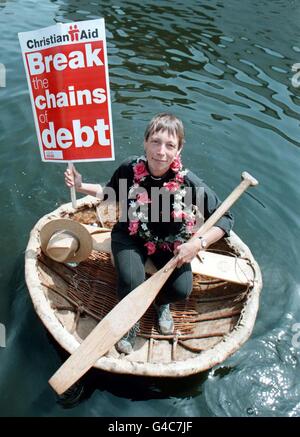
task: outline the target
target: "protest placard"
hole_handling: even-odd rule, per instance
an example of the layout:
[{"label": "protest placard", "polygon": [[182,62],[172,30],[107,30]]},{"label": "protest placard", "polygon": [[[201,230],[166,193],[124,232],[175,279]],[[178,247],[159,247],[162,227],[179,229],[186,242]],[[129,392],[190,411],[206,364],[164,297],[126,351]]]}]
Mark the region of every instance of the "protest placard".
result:
[{"label": "protest placard", "polygon": [[109,160],[114,160],[114,151],[111,109],[104,19],[99,19],[67,24],[60,24],[29,32],[19,33],[19,37],[30,93],[41,157],[44,162],[71,162]]}]

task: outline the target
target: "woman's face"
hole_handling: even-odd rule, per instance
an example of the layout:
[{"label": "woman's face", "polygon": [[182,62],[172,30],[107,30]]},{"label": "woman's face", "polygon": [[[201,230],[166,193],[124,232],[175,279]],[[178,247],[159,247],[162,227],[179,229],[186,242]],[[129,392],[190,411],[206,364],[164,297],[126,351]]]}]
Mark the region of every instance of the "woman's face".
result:
[{"label": "woman's face", "polygon": [[178,139],[176,136],[168,134],[168,130],[162,131],[162,130],[149,136],[148,140],[144,142],[144,146],[150,172],[154,176],[159,177],[165,174],[168,170],[172,162],[179,152],[180,148],[178,143]]}]

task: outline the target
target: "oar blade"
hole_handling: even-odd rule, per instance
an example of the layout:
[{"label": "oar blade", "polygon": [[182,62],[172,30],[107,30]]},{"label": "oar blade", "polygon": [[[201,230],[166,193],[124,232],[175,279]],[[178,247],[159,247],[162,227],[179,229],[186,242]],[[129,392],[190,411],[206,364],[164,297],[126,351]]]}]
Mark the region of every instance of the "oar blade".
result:
[{"label": "oar blade", "polygon": [[252,284],[254,279],[254,272],[252,267],[248,264],[247,260],[241,258],[219,254],[211,252],[200,252],[201,262],[198,257],[194,258],[191,264],[193,273],[204,275],[213,278],[219,279],[238,284],[245,285]]}]

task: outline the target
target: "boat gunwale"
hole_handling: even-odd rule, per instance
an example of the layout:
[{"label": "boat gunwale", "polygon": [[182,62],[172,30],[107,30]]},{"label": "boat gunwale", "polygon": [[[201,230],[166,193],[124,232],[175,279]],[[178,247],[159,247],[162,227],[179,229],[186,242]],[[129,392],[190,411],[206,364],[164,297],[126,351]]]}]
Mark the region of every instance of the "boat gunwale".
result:
[{"label": "boat gunwale", "polygon": [[[229,246],[239,251],[240,256],[249,259],[255,272],[253,287],[249,290],[246,303],[242,311],[238,322],[232,331],[224,336],[222,340],[213,347],[203,351],[196,356],[185,360],[165,363],[149,362],[137,362],[103,355],[93,366],[98,369],[115,373],[146,376],[167,377],[183,377],[204,371],[222,362],[236,351],[245,343],[252,333],[259,305],[259,298],[262,287],[262,278],[260,269],[249,248],[232,230],[230,237],[226,238]],[[76,350],[80,343],[62,324],[58,319],[45,295],[44,287],[40,282],[38,271],[38,255],[40,251],[39,231],[44,224],[51,219],[74,213],[71,202],[62,205],[52,212],[42,217],[33,227],[25,253],[25,276],[27,285],[35,310],[42,322],[61,347],[71,354]],[[90,195],[77,200],[77,208],[94,208],[101,202]]]}]

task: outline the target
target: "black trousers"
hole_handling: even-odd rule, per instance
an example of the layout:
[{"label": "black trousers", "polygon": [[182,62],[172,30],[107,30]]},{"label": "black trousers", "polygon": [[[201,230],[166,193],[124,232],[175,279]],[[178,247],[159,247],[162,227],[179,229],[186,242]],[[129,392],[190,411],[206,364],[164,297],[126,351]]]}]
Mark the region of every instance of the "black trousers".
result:
[{"label": "black trousers", "polygon": [[[112,232],[112,248],[117,276],[117,293],[120,300],[122,299],[145,280],[145,270],[144,266],[148,255],[143,241],[133,238],[126,232],[120,231]],[[190,264],[185,264],[181,267],[175,269],[159,293],[155,301],[158,305],[170,303],[186,299],[191,294],[193,277]],[[172,257],[174,253],[162,251],[159,251],[150,256],[151,261],[159,269],[163,267]]]}]

